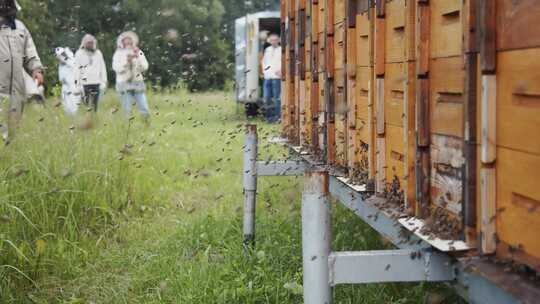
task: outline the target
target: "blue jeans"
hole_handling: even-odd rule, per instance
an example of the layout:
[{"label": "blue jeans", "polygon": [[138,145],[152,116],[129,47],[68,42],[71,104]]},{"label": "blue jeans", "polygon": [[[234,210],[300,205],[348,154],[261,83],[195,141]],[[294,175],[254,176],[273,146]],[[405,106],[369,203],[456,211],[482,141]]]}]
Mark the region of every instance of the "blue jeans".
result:
[{"label": "blue jeans", "polygon": [[130,117],[129,116],[131,113],[132,99],[135,99],[137,107],[139,111],[144,118],[149,118],[150,114],[147,100],[146,96],[144,92],[126,91],[121,94],[122,105],[126,116]]},{"label": "blue jeans", "polygon": [[281,117],[281,79],[265,79],[263,89],[263,96],[266,110],[265,115],[268,122],[277,122]]}]

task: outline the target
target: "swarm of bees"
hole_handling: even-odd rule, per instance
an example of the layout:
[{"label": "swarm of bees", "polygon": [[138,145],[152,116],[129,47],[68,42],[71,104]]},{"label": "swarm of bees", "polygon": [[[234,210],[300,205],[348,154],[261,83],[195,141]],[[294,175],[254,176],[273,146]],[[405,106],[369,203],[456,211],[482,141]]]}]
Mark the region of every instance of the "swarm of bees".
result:
[{"label": "swarm of bees", "polygon": [[430,210],[430,216],[425,220],[425,225],[420,232],[427,235],[431,235],[436,236],[442,239],[451,240],[457,240],[461,238],[462,224],[460,220],[456,217],[452,217],[447,210],[437,206]]}]

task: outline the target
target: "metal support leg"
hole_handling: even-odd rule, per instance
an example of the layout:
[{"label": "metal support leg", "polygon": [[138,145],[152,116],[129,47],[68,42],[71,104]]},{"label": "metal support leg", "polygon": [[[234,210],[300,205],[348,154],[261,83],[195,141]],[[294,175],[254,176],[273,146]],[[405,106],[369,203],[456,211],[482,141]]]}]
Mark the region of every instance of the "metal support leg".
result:
[{"label": "metal support leg", "polygon": [[303,271],[304,303],[309,304],[332,304],[332,290],[329,281],[329,274],[328,259],[331,249],[331,208],[329,198],[329,176],[327,171],[308,171],[305,175],[304,191],[302,197],[302,238],[303,260]]},{"label": "metal support leg", "polygon": [[244,244],[251,244],[254,242],[255,234],[255,219],[256,201],[257,179],[257,148],[258,146],[257,125],[247,125],[245,146],[244,147],[244,166],[243,176],[244,198],[244,220],[243,224],[244,238]]}]

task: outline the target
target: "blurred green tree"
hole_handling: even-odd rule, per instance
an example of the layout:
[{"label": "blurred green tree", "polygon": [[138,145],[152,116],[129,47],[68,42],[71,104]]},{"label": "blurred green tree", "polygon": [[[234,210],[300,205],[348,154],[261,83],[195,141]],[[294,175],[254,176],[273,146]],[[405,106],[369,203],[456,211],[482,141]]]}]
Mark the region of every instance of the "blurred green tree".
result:
[{"label": "blurred green tree", "polygon": [[47,70],[46,76],[47,84],[51,86],[57,83],[57,64],[53,54],[53,49],[58,46],[66,46],[77,49],[84,34],[89,33],[97,37],[100,49],[104,54],[109,70],[109,79],[114,83],[114,74],[110,66],[112,57],[116,46],[116,37],[125,30],[137,31],[141,39],[141,46],[151,64],[146,78],[157,87],[167,87],[183,83],[191,90],[221,89],[233,75],[233,55],[234,19],[251,12],[267,9],[277,9],[278,1],[260,0],[247,1],[243,0],[95,0],[18,0],[23,8],[19,15],[31,31]]}]

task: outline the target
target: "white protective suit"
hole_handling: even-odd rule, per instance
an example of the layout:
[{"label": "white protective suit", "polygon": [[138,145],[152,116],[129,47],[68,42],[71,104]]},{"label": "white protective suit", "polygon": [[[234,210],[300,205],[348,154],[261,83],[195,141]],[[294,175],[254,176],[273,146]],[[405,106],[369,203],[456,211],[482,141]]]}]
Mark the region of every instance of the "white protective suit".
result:
[{"label": "white protective suit", "polygon": [[56,58],[59,60],[59,71],[58,69],[59,80],[62,86],[62,97],[64,109],[66,114],[72,116],[76,113],[81,102],[82,92],[81,86],[76,84],[75,75],[75,61],[73,53],[69,47],[59,47],[55,49]]},{"label": "white protective suit", "polygon": [[4,16],[0,16],[0,131],[3,137],[6,142],[14,132],[21,118],[24,104],[28,94],[25,79],[25,73],[32,74],[37,71],[44,70],[31,35],[27,28],[21,21]]},{"label": "white protective suit", "polygon": [[[99,85],[101,90],[105,90],[107,83],[107,74],[106,65],[102,53],[98,48],[97,41],[95,37],[87,33],[83,38],[79,49],[75,55],[76,79],[78,85]],[[94,41],[94,50],[88,50],[84,47],[88,41]]]},{"label": "white protective suit", "polygon": [[[127,91],[141,92],[145,92],[145,86],[143,73],[147,71],[149,67],[148,62],[143,51],[138,49],[139,39],[136,33],[129,31],[121,34],[117,40],[117,49],[113,57],[113,69],[116,73],[116,88],[119,93],[123,93]],[[122,41],[127,37],[131,38],[133,44],[133,48],[125,48]],[[135,50],[138,52],[138,56],[133,59],[132,63],[129,63],[128,56],[132,55]]]}]

